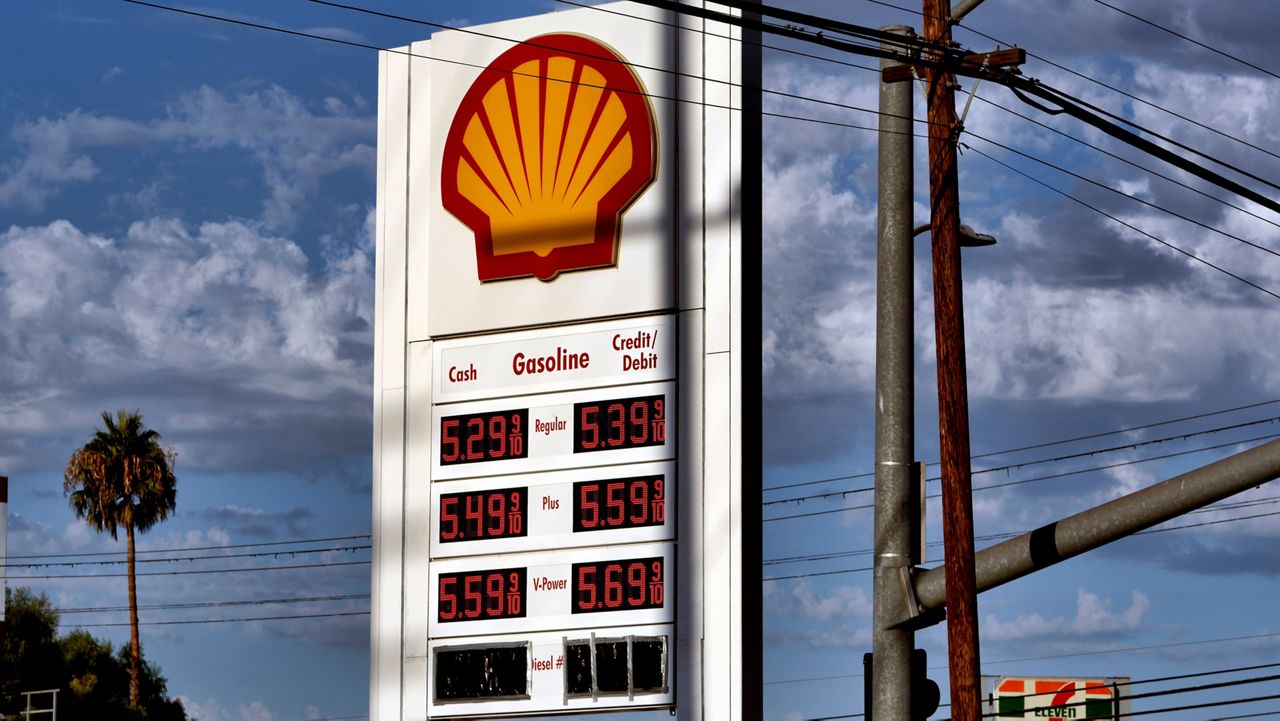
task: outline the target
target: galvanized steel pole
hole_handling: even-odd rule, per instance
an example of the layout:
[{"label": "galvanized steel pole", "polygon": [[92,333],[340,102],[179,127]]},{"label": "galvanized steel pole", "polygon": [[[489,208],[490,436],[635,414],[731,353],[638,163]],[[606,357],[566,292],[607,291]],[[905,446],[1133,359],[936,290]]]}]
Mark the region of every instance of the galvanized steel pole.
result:
[{"label": "galvanized steel pole", "polygon": [[[913,241],[913,94],[911,82],[888,83],[880,82],[879,111],[876,342],[876,376],[874,560],[871,703],[867,718],[877,721],[911,721],[911,656],[914,646],[914,630],[892,627],[905,610],[902,577],[919,560],[912,557],[912,535],[920,523],[913,505],[911,464],[914,458],[914,362]],[[907,37],[915,37],[910,26],[890,25],[880,29]],[[896,61],[881,59],[881,69],[901,64]],[[903,48],[887,41],[882,47],[896,52]]]},{"label": "galvanized steel pole", "polygon": [[[977,591],[988,590],[1041,569],[1280,477],[1280,439],[1268,443],[1189,472],[1045,526],[1034,531],[985,549],[975,556]],[[945,572],[936,568],[919,575],[915,583],[916,597],[921,610],[937,609],[947,601]]]},{"label": "galvanized steel pole", "polygon": [[[945,562],[951,717],[957,721],[979,721],[980,682],[977,603],[975,587],[972,500],[963,306],[959,236],[958,182],[953,75],[944,69],[929,68],[926,73],[934,302],[937,365],[942,507]],[[937,49],[950,46],[950,0],[923,0],[924,39]]]}]

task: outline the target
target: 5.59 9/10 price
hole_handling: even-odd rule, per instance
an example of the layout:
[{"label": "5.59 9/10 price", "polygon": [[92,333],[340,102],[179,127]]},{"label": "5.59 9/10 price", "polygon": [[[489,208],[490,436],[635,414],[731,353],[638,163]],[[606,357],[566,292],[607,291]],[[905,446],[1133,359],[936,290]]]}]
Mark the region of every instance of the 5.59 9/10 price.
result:
[{"label": "5.59 9/10 price", "polygon": [[449,622],[526,617],[525,596],[527,569],[522,567],[480,571],[439,574],[437,594],[437,617],[440,622]]}]

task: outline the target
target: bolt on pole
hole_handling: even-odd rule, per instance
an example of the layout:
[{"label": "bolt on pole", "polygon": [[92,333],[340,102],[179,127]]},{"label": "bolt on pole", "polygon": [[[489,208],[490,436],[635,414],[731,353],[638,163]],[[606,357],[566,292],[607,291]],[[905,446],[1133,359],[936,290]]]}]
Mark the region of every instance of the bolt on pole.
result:
[{"label": "bolt on pole", "polygon": [[[951,716],[957,721],[978,721],[980,717],[980,683],[977,604],[976,600],[967,387],[959,234],[958,183],[953,76],[944,69],[928,68],[926,74],[933,270],[943,522]],[[923,0],[924,40],[938,48],[950,46],[950,0]]]},{"label": "bolt on pole", "polygon": [[[876,369],[874,558],[871,703],[866,715],[874,721],[911,721],[911,664],[915,633],[911,629],[891,628],[905,608],[902,577],[919,560],[912,557],[912,537],[919,525],[918,511],[912,503],[912,463],[914,456],[914,402],[913,195],[913,84],[881,82],[879,95],[876,344]],[[907,26],[891,25],[880,29],[913,39],[914,31]],[[885,41],[882,48],[901,53],[902,46]],[[897,60],[881,59],[881,69],[901,64]]]}]

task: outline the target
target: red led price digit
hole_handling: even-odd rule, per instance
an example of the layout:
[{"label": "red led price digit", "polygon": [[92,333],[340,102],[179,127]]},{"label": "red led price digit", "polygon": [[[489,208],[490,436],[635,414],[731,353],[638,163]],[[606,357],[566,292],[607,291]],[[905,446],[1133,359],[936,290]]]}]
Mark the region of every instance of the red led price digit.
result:
[{"label": "red led price digit", "polygon": [[439,616],[441,621],[450,621],[457,617],[457,598],[456,591],[457,579],[454,577],[441,575],[439,582]]},{"label": "red led price digit", "polygon": [[599,522],[599,506],[598,502],[599,490],[599,484],[582,484],[580,494],[581,514],[581,524],[584,529],[595,529]]},{"label": "red led price digit", "polygon": [[649,583],[649,595],[651,604],[659,607],[663,605],[663,597],[662,560],[656,560],[652,562],[652,573]]},{"label": "red led price digit", "polygon": [[488,454],[491,459],[505,458],[507,450],[507,421],[504,415],[496,415],[489,419],[488,428]]},{"label": "red led price digit", "polygon": [[482,599],[481,590],[482,576],[478,575],[467,575],[464,580],[463,584],[464,588],[464,604],[463,615],[468,619],[473,619],[479,617],[482,612]]},{"label": "red led price digit", "polygon": [[483,417],[472,417],[467,419],[465,447],[467,460],[477,460],[483,457],[483,446],[485,425]]},{"label": "red led price digit", "polygon": [[581,448],[592,451],[600,445],[599,427],[599,406],[593,405],[585,405],[580,412],[580,420]]},{"label": "red led price digit", "polygon": [[517,491],[513,491],[510,495],[510,502],[508,514],[508,525],[512,535],[523,535],[522,525],[523,511],[521,501],[521,494]]},{"label": "red led price digit", "polygon": [[510,431],[508,438],[508,443],[510,448],[510,452],[513,457],[524,457],[523,442],[524,444],[523,430],[521,426],[521,415],[518,413],[511,414]]},{"label": "red led price digit", "polygon": [[578,576],[577,580],[578,592],[577,604],[579,609],[587,611],[595,610],[597,605],[596,574],[596,567],[592,565],[583,565],[578,568]]},{"label": "red led price digit", "polygon": [[664,399],[660,397],[653,400],[654,414],[654,418],[652,421],[652,428],[653,442],[658,443],[664,443],[666,428],[664,410]]},{"label": "red led price digit", "polygon": [[439,526],[441,540],[450,541],[459,537],[459,527],[457,511],[458,500],[456,496],[441,497],[440,510],[440,519]]},{"label": "red led price digit", "polygon": [[477,538],[484,538],[484,513],[483,494],[468,494],[464,496],[465,503],[464,518],[465,522],[463,531],[464,537]]},{"label": "red led price digit", "polygon": [[504,579],[502,573],[493,573],[488,576],[485,581],[485,591],[486,595],[485,608],[486,614],[491,617],[500,617],[503,615],[504,603],[504,592],[503,583]]},{"label": "red led price digit", "polygon": [[520,585],[519,573],[513,572],[509,576],[510,581],[507,593],[507,604],[506,608],[508,616],[523,616],[521,600],[523,590]]},{"label": "red led price digit", "polygon": [[630,417],[631,432],[630,443],[638,445],[643,445],[647,443],[649,438],[649,421],[650,411],[648,403],[643,400],[637,400],[631,404]]},{"label": "red led price digit", "polygon": [[626,416],[625,409],[622,403],[613,403],[608,406],[607,415],[609,426],[607,445],[613,447],[625,445],[627,439],[626,424]]},{"label": "red led price digit", "polygon": [[649,487],[647,479],[643,479],[632,482],[630,496],[632,511],[628,519],[633,524],[643,524],[647,522],[648,518],[649,496]]},{"label": "red led price digit", "polygon": [[643,562],[634,562],[629,564],[627,568],[628,598],[628,604],[633,607],[643,605],[645,601],[646,590],[645,565]]},{"label": "red led price digit", "polygon": [[606,485],[607,526],[620,526],[625,521],[625,492],[626,482],[611,482]]},{"label": "red led price digit", "polygon": [[623,570],[621,564],[606,564],[604,574],[604,603],[606,608],[615,609],[623,604],[623,586],[621,581]]},{"label": "red led price digit", "polygon": [[490,524],[486,529],[489,535],[494,536],[501,536],[505,535],[506,529],[506,520],[505,495],[500,492],[489,495],[487,501],[487,507]]},{"label": "red led price digit", "polygon": [[443,463],[448,463],[455,462],[459,459],[460,451],[460,446],[458,434],[460,423],[459,419],[454,418],[442,420],[441,436],[442,440],[441,451],[441,458]]},{"label": "red led price digit", "polygon": [[653,481],[654,487],[654,498],[652,501],[652,516],[655,523],[665,523],[665,510],[664,479],[660,477]]}]

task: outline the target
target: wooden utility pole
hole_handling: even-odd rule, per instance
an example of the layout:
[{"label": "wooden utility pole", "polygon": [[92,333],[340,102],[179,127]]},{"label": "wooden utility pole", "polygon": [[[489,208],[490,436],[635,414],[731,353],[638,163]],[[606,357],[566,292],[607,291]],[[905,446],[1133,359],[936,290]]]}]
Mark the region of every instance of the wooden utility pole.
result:
[{"label": "wooden utility pole", "polygon": [[[941,470],[951,717],[957,721],[980,721],[980,674],[973,530],[972,493],[959,229],[957,153],[958,126],[954,106],[954,76],[945,68],[926,69],[930,199]],[[951,0],[923,0],[923,40],[939,48],[951,46]],[[932,59],[943,60],[936,53]]]}]

